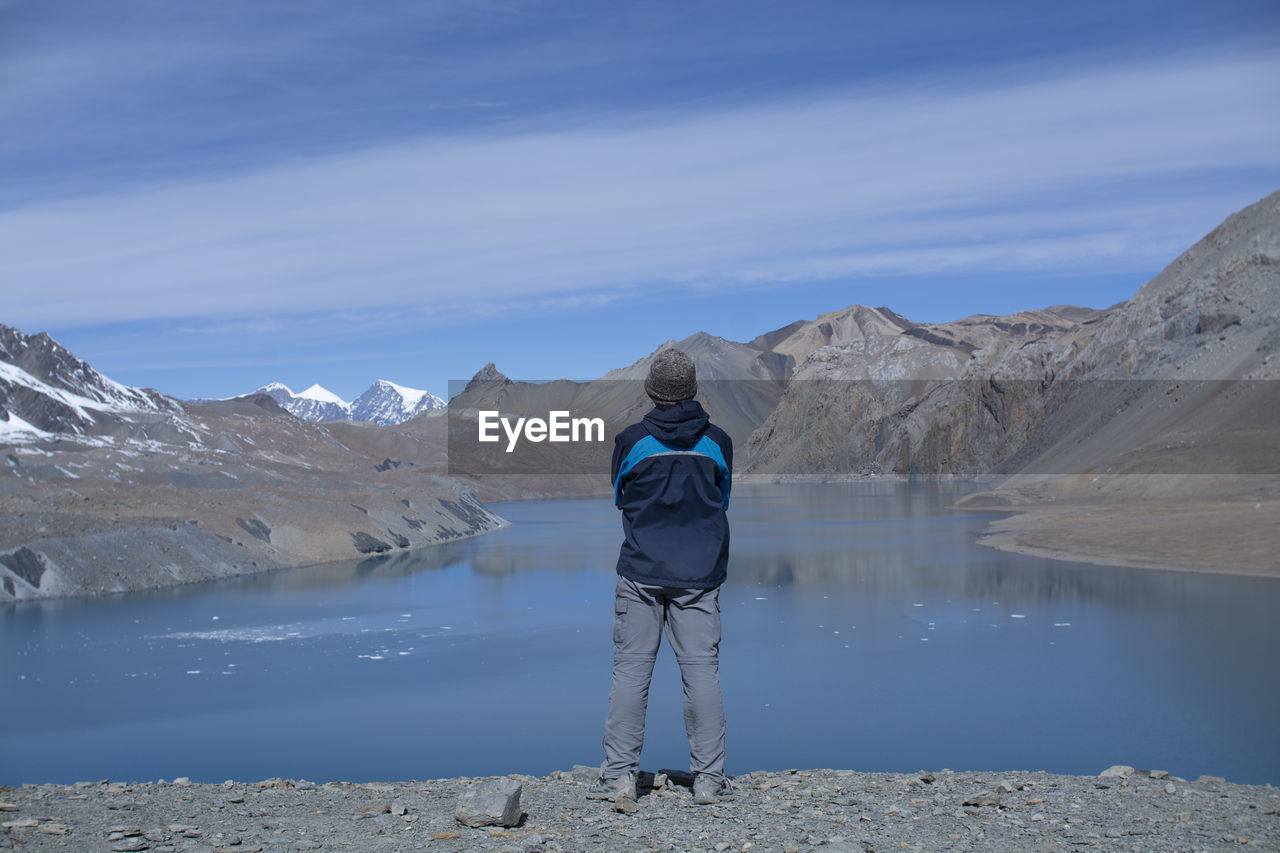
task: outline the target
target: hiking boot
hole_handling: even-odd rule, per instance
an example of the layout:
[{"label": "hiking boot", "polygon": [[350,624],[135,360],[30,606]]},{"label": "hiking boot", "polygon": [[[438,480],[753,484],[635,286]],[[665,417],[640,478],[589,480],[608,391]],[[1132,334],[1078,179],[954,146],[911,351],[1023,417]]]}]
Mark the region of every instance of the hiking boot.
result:
[{"label": "hiking boot", "polygon": [[727,777],[715,777],[705,774],[700,774],[695,777],[693,788],[693,802],[699,804],[713,804],[724,798],[733,796],[733,789]]},{"label": "hiking boot", "polygon": [[637,800],[637,778],[635,772],[629,772],[618,777],[611,779],[600,777],[588,787],[586,797],[590,799],[604,799],[616,802],[621,799],[628,799],[633,801]]}]

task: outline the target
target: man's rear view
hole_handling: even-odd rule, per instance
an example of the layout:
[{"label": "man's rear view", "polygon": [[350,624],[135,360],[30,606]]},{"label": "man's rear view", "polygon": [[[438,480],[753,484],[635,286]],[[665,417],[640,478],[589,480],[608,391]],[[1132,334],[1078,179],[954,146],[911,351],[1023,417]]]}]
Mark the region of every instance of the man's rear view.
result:
[{"label": "man's rear view", "polygon": [[733,454],[730,436],[713,424],[697,400],[696,371],[690,358],[680,350],[667,349],[655,356],[644,386],[656,408],[616,437],[611,472],[616,504],[623,514],[624,539],[618,560],[615,605],[613,683],[603,741],[605,756],[598,780],[588,790],[588,798],[636,798],[636,775],[643,742],[648,689],[663,630],[678,660],[684,689],[684,711],[696,803],[708,804],[733,793],[725,774],[725,721],[717,666],[721,627],[718,594],[726,575],[729,545],[728,508]]}]

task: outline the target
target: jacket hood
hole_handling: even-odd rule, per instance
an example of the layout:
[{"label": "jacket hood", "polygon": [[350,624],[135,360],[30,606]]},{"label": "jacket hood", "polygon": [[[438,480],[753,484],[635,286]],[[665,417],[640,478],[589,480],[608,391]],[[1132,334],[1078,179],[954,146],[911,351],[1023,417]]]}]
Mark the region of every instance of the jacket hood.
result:
[{"label": "jacket hood", "polygon": [[709,416],[697,400],[684,400],[664,409],[656,407],[643,418],[642,422],[648,433],[660,441],[680,447],[693,447],[704,433],[710,421]]}]

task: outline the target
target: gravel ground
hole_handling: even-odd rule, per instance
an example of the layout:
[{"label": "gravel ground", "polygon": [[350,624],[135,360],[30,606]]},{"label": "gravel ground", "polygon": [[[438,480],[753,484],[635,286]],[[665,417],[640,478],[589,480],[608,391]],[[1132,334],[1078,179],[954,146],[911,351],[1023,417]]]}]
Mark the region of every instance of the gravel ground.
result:
[{"label": "gravel ground", "polygon": [[1280,850],[1280,788],[1240,785],[1207,776],[1190,782],[1152,770],[1105,777],[1064,776],[1037,772],[927,772],[896,774],[819,770],[751,773],[735,778],[736,796],[711,806],[693,805],[685,773],[644,774],[639,802],[614,804],[584,797],[593,769],[577,767],[542,778],[511,776],[521,783],[522,822],[514,827],[468,828],[453,817],[459,793],[481,780],[464,778],[402,783],[314,783],[277,779],[253,783],[193,784],[184,779],[133,784],[104,782],[0,788],[1,848],[25,851],[114,851],[265,853],[313,850],[390,851],[668,851],[808,851],[817,847],[825,853],[900,850],[1110,850],[1125,851]]}]

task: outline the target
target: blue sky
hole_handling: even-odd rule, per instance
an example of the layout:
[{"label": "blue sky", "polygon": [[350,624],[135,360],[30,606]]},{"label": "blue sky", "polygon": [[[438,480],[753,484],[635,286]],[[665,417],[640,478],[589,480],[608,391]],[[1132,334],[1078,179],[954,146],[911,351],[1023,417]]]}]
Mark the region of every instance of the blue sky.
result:
[{"label": "blue sky", "polygon": [[489,360],[517,378],[594,377],[698,330],[737,340],[853,303],[883,305],[920,322],[1070,303],[1103,307],[1123,299],[1231,213],[1280,187],[1280,5],[1266,2],[660,2],[351,2],[0,0],[0,322],[52,335],[112,378],[182,396],[227,396],[280,380],[299,390],[316,381],[350,400],[378,377],[444,394],[447,380],[467,377]]}]

